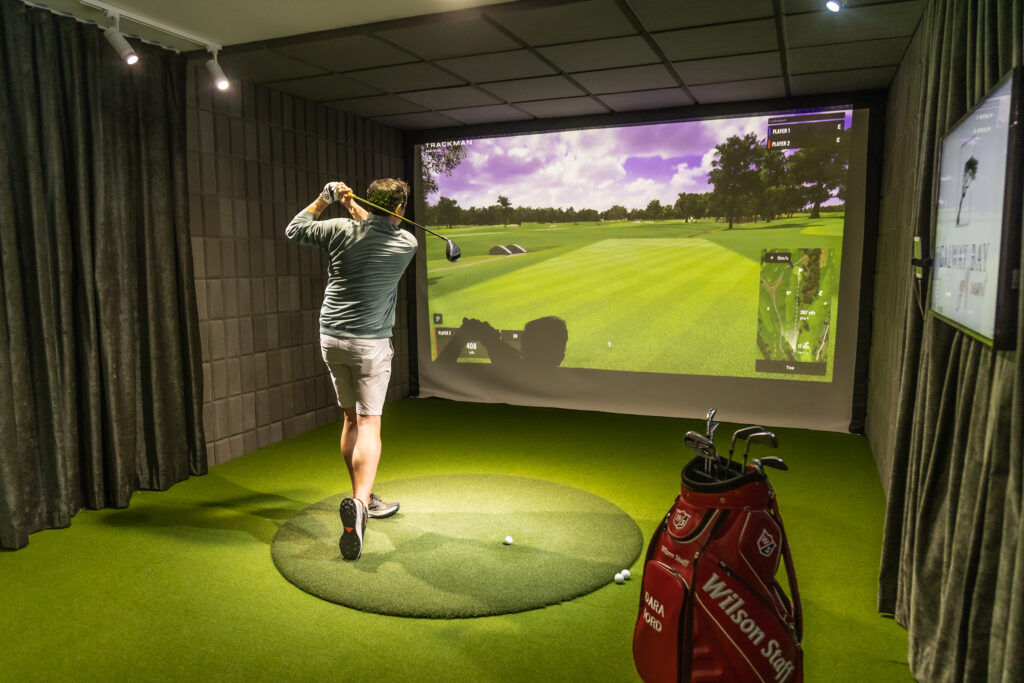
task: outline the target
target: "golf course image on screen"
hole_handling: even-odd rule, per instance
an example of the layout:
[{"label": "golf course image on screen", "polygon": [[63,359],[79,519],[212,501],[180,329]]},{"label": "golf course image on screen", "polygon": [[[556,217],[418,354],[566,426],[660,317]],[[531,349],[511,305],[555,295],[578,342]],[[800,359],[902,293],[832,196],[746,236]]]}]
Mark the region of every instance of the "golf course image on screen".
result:
[{"label": "golf course image on screen", "polygon": [[463,257],[454,263],[445,258],[445,241],[430,238],[424,243],[431,363],[529,364],[627,372],[831,381],[845,217],[846,134],[851,122],[849,110],[542,133],[420,145],[425,225],[459,245]]}]

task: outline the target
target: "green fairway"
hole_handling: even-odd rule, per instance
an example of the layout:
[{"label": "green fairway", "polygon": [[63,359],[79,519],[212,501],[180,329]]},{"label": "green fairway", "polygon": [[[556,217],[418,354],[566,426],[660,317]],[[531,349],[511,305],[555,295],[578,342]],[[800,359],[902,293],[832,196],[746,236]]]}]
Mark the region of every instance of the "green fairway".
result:
[{"label": "green fairway", "polygon": [[[444,259],[444,243],[433,239],[428,245],[429,312],[444,321],[435,327],[459,328],[464,318],[483,320],[498,330],[521,330],[528,321],[552,315],[565,321],[569,335],[562,367],[664,373],[748,377],[790,377],[794,375],[755,372],[755,360],[765,357],[758,339],[761,252],[767,249],[825,249],[836,266],[827,271],[837,276],[844,218],[840,212],[812,220],[802,216],[766,223],[737,224],[733,229],[714,221],[613,222],[460,227],[439,231],[459,243],[464,258],[453,264]],[[831,363],[834,335],[818,326],[811,332],[827,343],[814,345],[813,354]],[[491,255],[492,247],[513,245],[527,249],[525,254]],[[820,320],[835,320],[824,314],[831,303],[814,315]],[[799,378],[827,381],[831,379],[831,366],[825,376]]]}]

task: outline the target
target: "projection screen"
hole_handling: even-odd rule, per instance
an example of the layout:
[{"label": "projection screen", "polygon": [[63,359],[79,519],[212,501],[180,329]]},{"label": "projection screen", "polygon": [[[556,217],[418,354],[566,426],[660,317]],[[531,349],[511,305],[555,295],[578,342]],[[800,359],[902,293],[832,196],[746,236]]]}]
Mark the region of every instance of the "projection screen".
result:
[{"label": "projection screen", "polygon": [[850,427],[863,247],[868,109],[828,108],[730,117],[426,142],[414,147],[416,219],[459,245],[463,256],[455,264],[444,259],[445,242],[418,231],[416,330],[419,396],[677,417],[701,417],[713,406],[724,421],[845,431]]}]

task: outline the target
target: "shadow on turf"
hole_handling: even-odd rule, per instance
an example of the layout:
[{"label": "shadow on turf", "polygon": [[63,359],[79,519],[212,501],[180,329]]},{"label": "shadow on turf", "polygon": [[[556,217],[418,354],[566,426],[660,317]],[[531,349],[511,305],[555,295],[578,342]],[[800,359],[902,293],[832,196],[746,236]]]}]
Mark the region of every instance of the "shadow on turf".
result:
[{"label": "shadow on turf", "polygon": [[[181,501],[175,504],[157,503],[145,503],[114,512],[101,520],[104,524],[114,527],[147,528],[174,536],[191,535],[187,530],[194,529],[244,533],[269,546],[281,524],[309,505],[308,501],[304,501],[278,494],[255,491],[211,473],[203,478],[220,488],[213,500]],[[231,492],[224,496],[225,489]]]},{"label": "shadow on turf", "polygon": [[[642,532],[627,515],[553,512],[538,515],[558,518],[568,529],[619,528],[602,542],[588,547],[595,539],[584,534],[579,544],[570,543],[562,550],[539,547],[527,541],[504,547],[497,532],[493,541],[436,529],[458,529],[464,525],[465,513],[399,513],[396,517],[370,521],[362,557],[357,563],[341,559],[337,549],[338,527],[335,499],[316,504],[309,513],[282,528],[272,551],[278,571],[299,588],[325,600],[369,612],[419,618],[463,618],[520,612],[570,600],[609,584],[614,571],[634,564],[643,546]],[[500,529],[509,523],[506,515],[474,514],[474,527]],[[407,583],[392,572],[376,577],[387,564],[399,567]],[[428,586],[437,592],[430,599],[419,589]],[[611,560],[620,543],[625,556]],[[367,591],[353,591],[351,586],[372,587]],[[436,594],[448,596],[438,603]],[[363,576],[353,584],[354,574]],[[528,529],[537,519],[523,525]]]}]

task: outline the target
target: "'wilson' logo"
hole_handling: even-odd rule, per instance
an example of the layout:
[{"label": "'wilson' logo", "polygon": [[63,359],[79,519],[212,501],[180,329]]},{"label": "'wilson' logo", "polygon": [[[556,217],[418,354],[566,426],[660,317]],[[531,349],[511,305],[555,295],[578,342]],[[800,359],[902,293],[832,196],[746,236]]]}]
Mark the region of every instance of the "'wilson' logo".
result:
[{"label": "'wilson' logo", "polygon": [[[738,625],[740,631],[756,646],[760,646],[766,637],[765,633],[750,616],[747,610],[742,608],[746,603],[735,591],[727,586],[724,579],[720,579],[715,572],[701,588],[732,622]],[[783,683],[795,669],[793,662],[786,658],[781,645],[775,639],[769,639],[767,644],[758,651],[765,657],[776,673],[775,679],[777,683]]]}]

